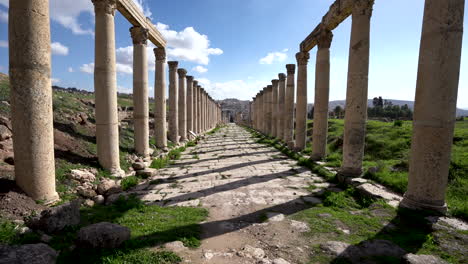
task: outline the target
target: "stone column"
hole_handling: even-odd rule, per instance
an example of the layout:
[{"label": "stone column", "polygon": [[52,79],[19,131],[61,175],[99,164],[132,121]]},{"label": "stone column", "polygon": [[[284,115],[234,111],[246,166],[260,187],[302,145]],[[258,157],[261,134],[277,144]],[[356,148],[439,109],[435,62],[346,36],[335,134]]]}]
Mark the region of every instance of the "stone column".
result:
[{"label": "stone column", "polygon": [[279,79],[279,83],[278,85],[279,91],[278,96],[279,94],[278,107],[278,111],[277,116],[278,114],[278,129],[277,133],[278,138],[284,141],[285,137],[284,129],[285,121],[285,112],[286,114],[285,107],[285,103],[286,83],[286,75],[283,73],[279,73],[281,74],[278,74]]},{"label": "stone column", "polygon": [[408,187],[400,206],[408,208],[430,210],[445,213],[447,209],[445,201],[445,195],[448,176],[456,112],[457,94],[459,79],[463,29],[464,9],[464,0],[450,0],[444,1],[426,0],[425,4],[420,48],[414,112]]},{"label": "stone column", "polygon": [[169,69],[169,140],[175,144],[179,144],[178,121],[178,92],[177,75],[177,71],[178,61],[168,61]]},{"label": "stone column", "polygon": [[96,132],[98,160],[102,167],[107,170],[116,175],[120,175],[124,172],[120,169],[119,150],[119,135],[117,101],[116,76],[115,39],[115,29],[114,18],[116,7],[116,0],[93,0],[95,8],[95,58],[94,83],[96,107],[95,111],[96,115]]},{"label": "stone column", "polygon": [[278,131],[277,120],[279,119],[278,116],[278,88],[279,80],[275,79],[273,80],[272,81],[272,133],[273,137],[278,138]]},{"label": "stone column", "polygon": [[201,107],[202,103],[202,93],[201,86],[199,85],[197,85],[198,102],[197,103],[197,121],[198,131],[197,131],[200,135],[202,132],[202,119],[201,121],[202,115],[202,111]]},{"label": "stone column", "polygon": [[254,130],[255,129],[256,115],[255,117],[256,112],[256,108],[255,110],[256,104],[255,106],[256,102],[256,98],[254,97],[252,98],[251,109],[251,126]]},{"label": "stone column", "polygon": [[200,90],[201,99],[200,104],[200,121],[201,133],[204,133],[205,131],[205,118],[204,120],[205,114],[205,107],[204,109],[205,101],[205,95],[204,90],[202,87]]},{"label": "stone column", "polygon": [[50,75],[51,71],[49,11],[49,1],[31,0],[29,1],[10,1],[9,12],[9,57],[10,91],[15,161],[15,179],[18,186],[35,200],[41,200],[47,203],[51,203],[59,198],[55,188],[54,138],[53,125],[52,94]]},{"label": "stone column", "polygon": [[197,107],[199,98],[198,95],[198,89],[197,84],[198,86],[198,81],[194,80],[192,85],[193,89],[193,106],[192,104],[193,112],[193,119],[192,123],[193,127],[193,132],[198,133],[198,126],[197,122],[198,118],[198,111]]},{"label": "stone column", "polygon": [[187,70],[181,68],[177,70],[179,78],[178,83],[178,130],[180,138],[180,141],[183,142],[187,141],[187,113],[186,109],[187,105],[186,94],[186,76]]},{"label": "stone column", "polygon": [[359,176],[362,172],[362,163],[364,151],[364,144],[367,114],[367,97],[368,83],[369,55],[370,21],[372,10],[372,0],[358,0],[353,7],[349,58],[347,87],[345,117],[343,153],[343,161],[340,175],[345,176]]},{"label": "stone column", "polygon": [[148,30],[142,27],[131,27],[130,31],[134,46],[133,49],[133,103],[134,109],[133,113],[134,125],[134,146],[137,154],[145,157],[149,156],[149,117],[148,94],[148,68],[146,48],[147,48]]},{"label": "stone column", "polygon": [[167,149],[167,135],[166,112],[166,95],[165,72],[165,68],[166,54],[164,48],[155,48],[154,52],[156,60],[155,67],[155,86],[154,90],[155,96],[155,114],[154,112],[155,119],[154,138],[155,136],[156,147],[164,150]]},{"label": "stone column", "polygon": [[296,116],[295,149],[298,151],[302,151],[305,147],[306,143],[307,131],[307,65],[309,57],[309,52],[297,52],[296,56],[298,68],[297,81],[297,86],[296,109]]},{"label": "stone column", "polygon": [[262,132],[263,134],[264,113],[263,115],[264,110],[263,97],[263,90],[260,90],[259,95],[258,94],[259,98],[258,117],[258,131]]},{"label": "stone column", "polygon": [[322,160],[326,155],[327,141],[328,119],[329,88],[330,70],[330,52],[329,50],[333,35],[331,31],[323,30],[318,41],[318,49],[316,57],[315,94],[314,104],[313,125],[312,148],[311,160]]},{"label": "stone column", "polygon": [[272,108],[273,102],[273,92],[272,85],[268,85],[267,88],[267,114],[266,124],[267,126],[267,134],[271,136],[272,134],[272,126],[273,128],[272,121],[272,112],[273,106]]},{"label": "stone column", "polygon": [[284,136],[284,140],[290,149],[294,149],[294,111],[295,107],[294,103],[295,81],[295,64],[286,64],[287,72],[287,83],[286,87],[285,108],[285,117]]},{"label": "stone column", "polygon": [[267,88],[266,86],[263,90],[262,97],[262,104],[263,102],[262,111],[262,120],[263,118],[262,125],[262,131],[264,134],[268,134],[268,123],[267,125],[268,116],[267,111],[268,113],[268,95]]},{"label": "stone column", "polygon": [[186,77],[187,81],[186,87],[187,89],[187,131],[194,131],[193,126],[193,76],[188,76]]}]

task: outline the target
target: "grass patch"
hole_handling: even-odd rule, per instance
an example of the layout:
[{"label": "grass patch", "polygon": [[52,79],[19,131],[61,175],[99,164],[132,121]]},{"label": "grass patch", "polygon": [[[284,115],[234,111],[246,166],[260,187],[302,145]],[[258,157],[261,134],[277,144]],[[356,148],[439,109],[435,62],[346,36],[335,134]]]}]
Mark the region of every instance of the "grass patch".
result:
[{"label": "grass patch", "polygon": [[130,176],[128,177],[124,177],[126,178],[122,179],[121,184],[122,189],[125,191],[137,185],[139,181],[138,177],[134,176]]}]

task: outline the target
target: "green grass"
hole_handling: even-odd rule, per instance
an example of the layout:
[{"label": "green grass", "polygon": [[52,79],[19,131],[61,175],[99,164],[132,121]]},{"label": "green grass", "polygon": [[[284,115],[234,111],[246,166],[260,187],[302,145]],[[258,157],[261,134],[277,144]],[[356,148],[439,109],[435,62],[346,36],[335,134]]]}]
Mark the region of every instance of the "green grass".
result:
[{"label": "green grass", "polygon": [[125,177],[121,182],[121,186],[124,191],[125,191],[137,185],[139,181],[139,178],[135,176],[128,176],[130,177]]},{"label": "green grass", "polygon": [[146,205],[133,196],[126,198],[121,197],[115,204],[108,206],[97,206],[90,208],[85,208],[81,210],[82,219],[81,226],[105,221],[114,223],[131,228],[131,239],[127,241],[118,249],[87,250],[81,249],[69,250],[76,237],[76,233],[79,227],[70,228],[54,236],[50,244],[55,249],[60,251],[58,263],[174,263],[178,263],[182,260],[172,252],[149,250],[152,248],[167,242],[176,241],[182,241],[185,246],[194,248],[199,246],[201,230],[198,223],[207,218],[207,211],[201,208],[179,207],[170,207],[166,208],[153,205]]},{"label": "green grass", "polygon": [[[409,155],[412,131],[412,121],[403,121],[398,123],[369,120],[366,127],[365,150],[365,154],[363,162],[363,168],[365,172],[364,177],[380,183],[401,194],[406,191],[408,180],[408,171]],[[468,219],[468,203],[465,202],[468,197],[468,120],[456,121],[452,149],[452,153],[446,197],[450,215]],[[344,120],[338,119],[330,119],[328,131],[326,166],[335,167],[341,167],[344,124]],[[308,135],[312,134],[313,127],[312,126],[313,122],[309,119],[308,124]],[[302,154],[311,153],[312,150],[310,141]],[[371,173],[367,170],[373,168]]]}]

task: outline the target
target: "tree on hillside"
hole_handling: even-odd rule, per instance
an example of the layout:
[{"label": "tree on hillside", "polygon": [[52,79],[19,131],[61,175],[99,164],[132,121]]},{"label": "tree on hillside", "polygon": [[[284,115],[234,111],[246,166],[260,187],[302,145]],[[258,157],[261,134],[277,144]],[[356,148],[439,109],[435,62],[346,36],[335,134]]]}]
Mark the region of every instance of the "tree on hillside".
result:
[{"label": "tree on hillside", "polygon": [[342,107],[339,105],[338,105],[334,108],[333,112],[336,118],[340,118],[344,115],[344,111]]}]

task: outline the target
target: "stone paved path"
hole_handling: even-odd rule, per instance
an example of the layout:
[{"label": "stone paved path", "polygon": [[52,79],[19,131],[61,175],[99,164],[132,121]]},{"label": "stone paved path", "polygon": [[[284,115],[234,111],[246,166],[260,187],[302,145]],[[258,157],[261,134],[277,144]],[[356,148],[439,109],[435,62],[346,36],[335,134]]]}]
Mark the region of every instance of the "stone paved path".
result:
[{"label": "stone paved path", "polygon": [[314,175],[307,169],[297,166],[295,161],[288,158],[273,148],[256,143],[249,133],[242,128],[231,124],[203,140],[196,147],[188,148],[179,160],[169,167],[159,170],[157,178],[163,178],[165,183],[152,185],[146,184],[136,187],[138,196],[148,202],[153,202],[166,206],[201,206],[209,210],[209,218],[203,224],[203,238],[201,248],[194,250],[184,250],[178,253],[189,263],[302,263],[308,260],[307,246],[310,242],[305,242],[301,233],[309,230],[308,226],[304,223],[289,219],[287,216],[321,202],[305,189],[315,182],[316,188],[312,191],[316,192],[330,186],[323,179]]}]

